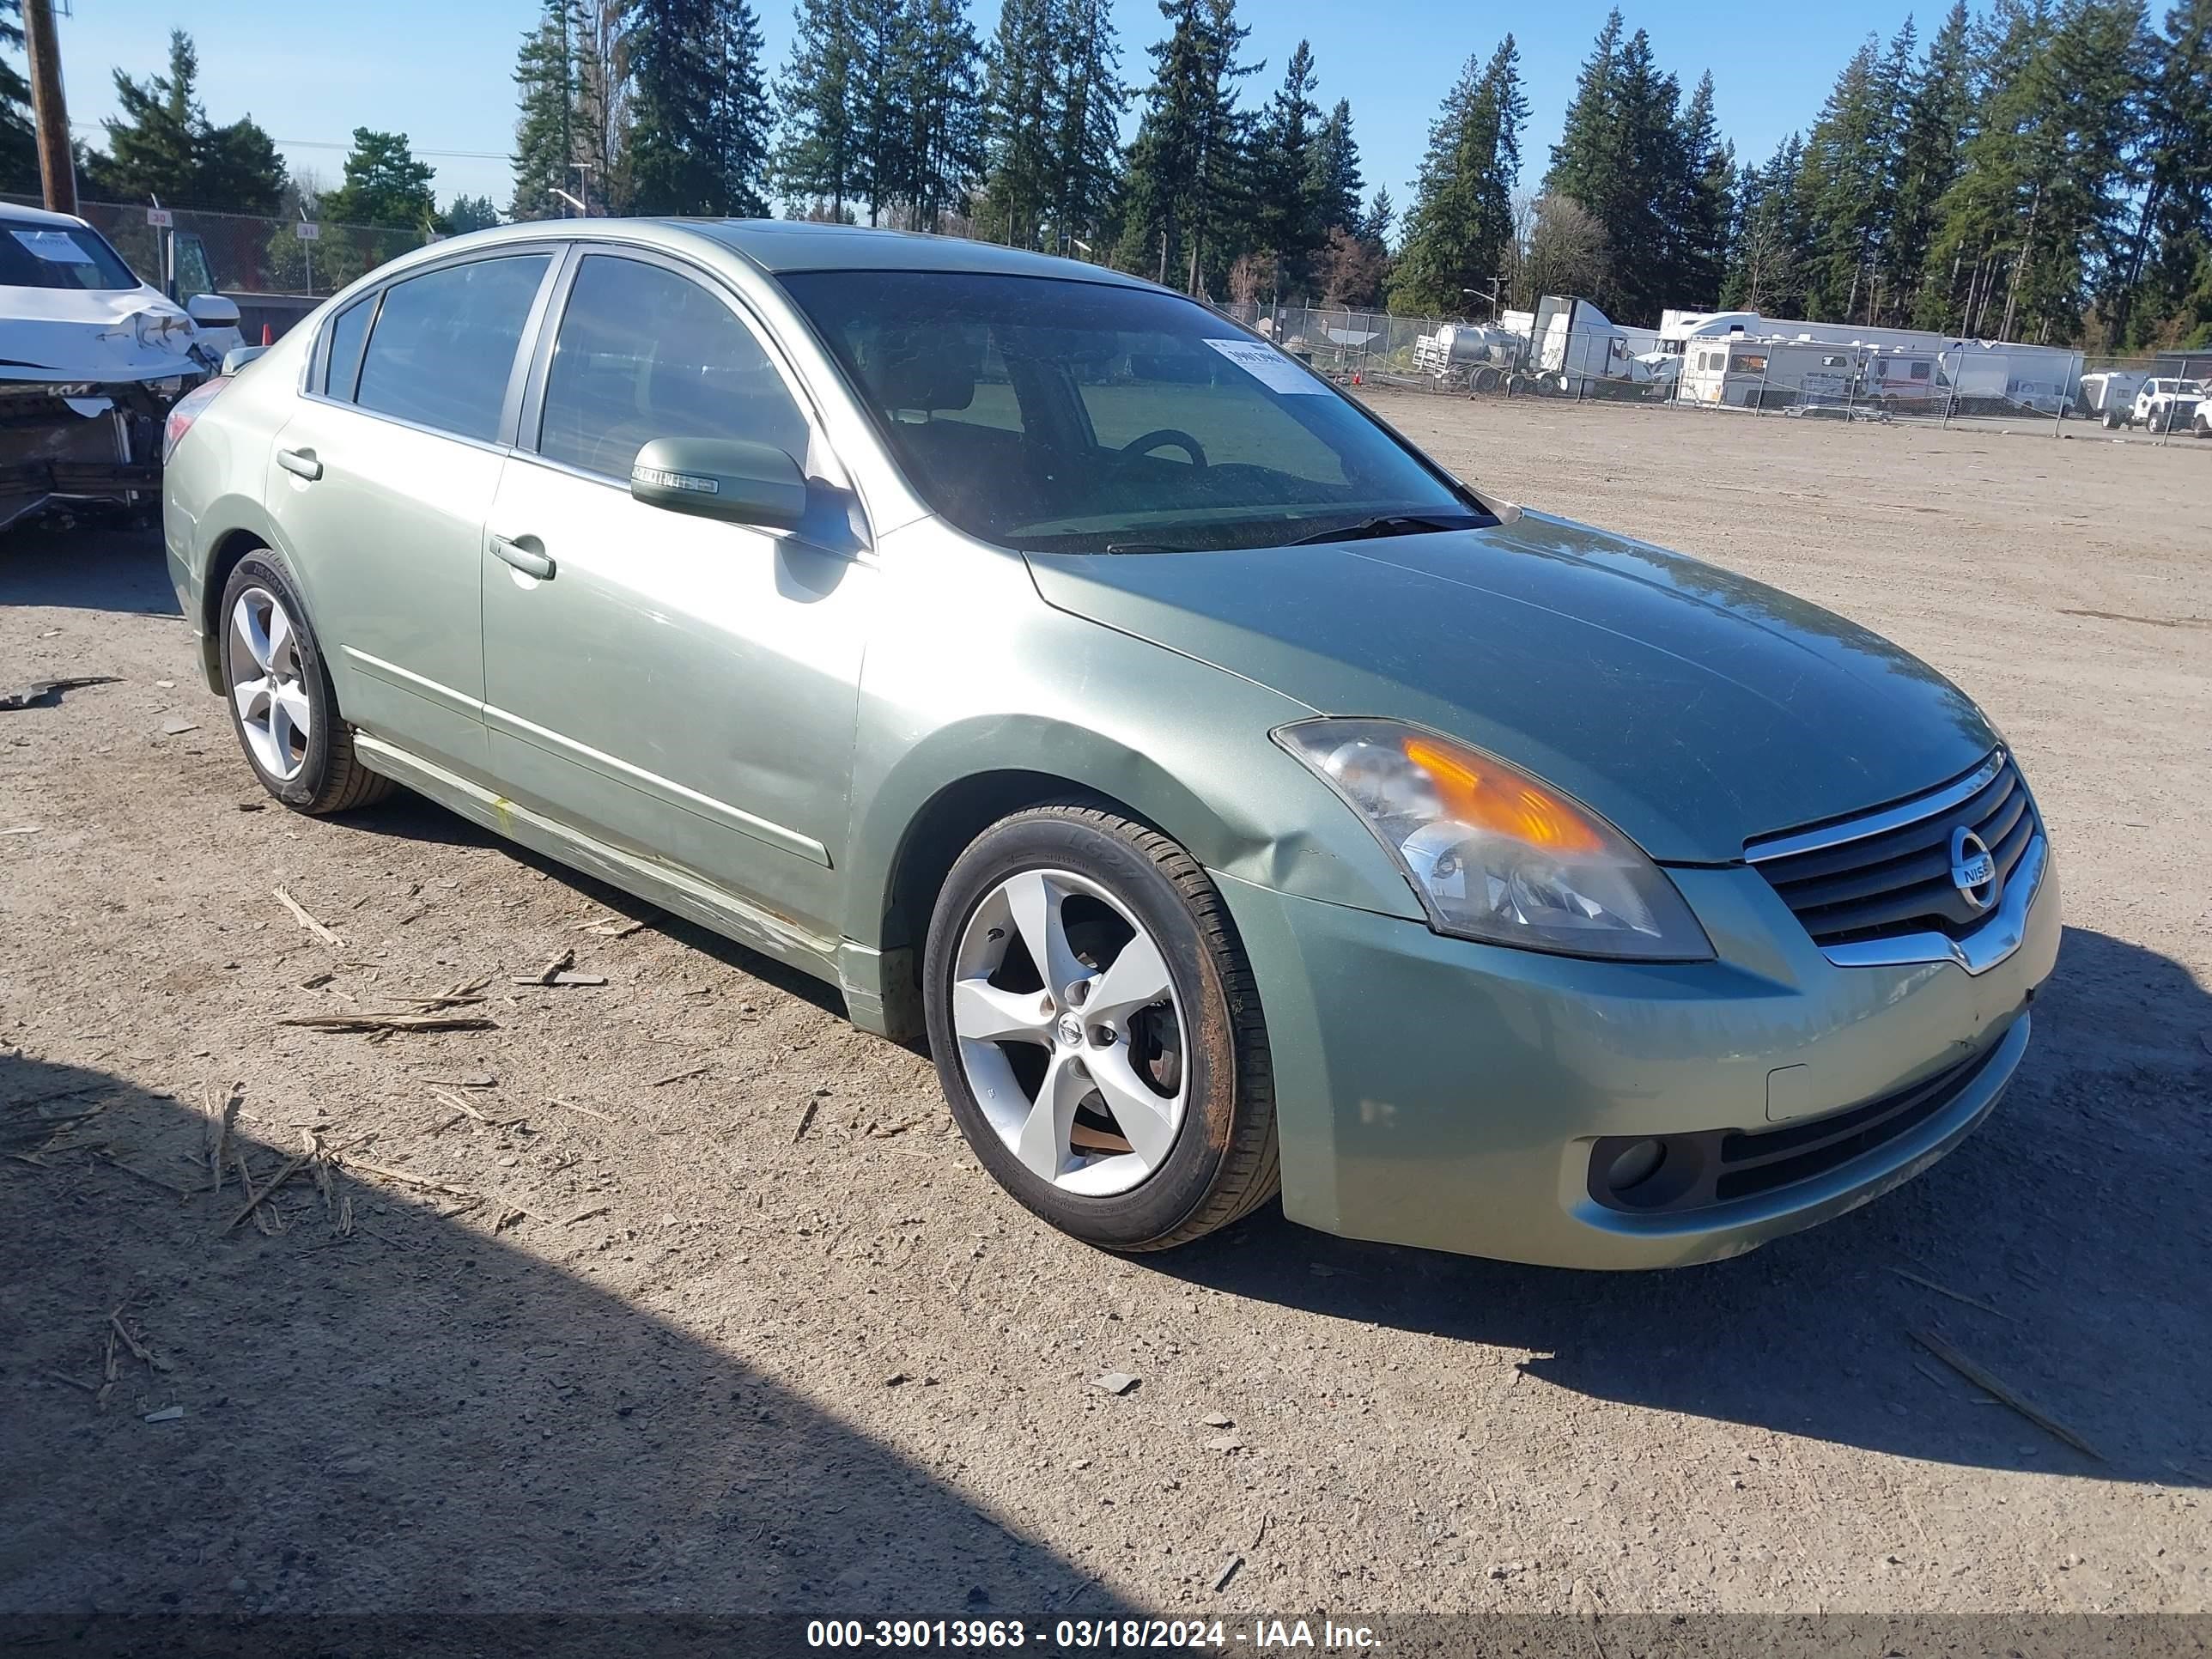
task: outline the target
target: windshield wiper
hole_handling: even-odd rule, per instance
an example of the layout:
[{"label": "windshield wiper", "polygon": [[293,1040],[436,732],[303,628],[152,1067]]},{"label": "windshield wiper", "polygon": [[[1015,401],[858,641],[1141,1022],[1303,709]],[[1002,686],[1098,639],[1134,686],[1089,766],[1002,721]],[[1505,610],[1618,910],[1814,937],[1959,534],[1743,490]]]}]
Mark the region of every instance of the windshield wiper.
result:
[{"label": "windshield wiper", "polygon": [[1163,544],[1136,542],[1113,542],[1106,544],[1103,550],[1109,555],[1165,554],[1191,550],[1174,548]]},{"label": "windshield wiper", "polygon": [[1376,516],[1299,538],[1285,544],[1291,547],[1399,535],[1478,527],[1487,522],[1486,517],[1475,515],[1398,514]]}]

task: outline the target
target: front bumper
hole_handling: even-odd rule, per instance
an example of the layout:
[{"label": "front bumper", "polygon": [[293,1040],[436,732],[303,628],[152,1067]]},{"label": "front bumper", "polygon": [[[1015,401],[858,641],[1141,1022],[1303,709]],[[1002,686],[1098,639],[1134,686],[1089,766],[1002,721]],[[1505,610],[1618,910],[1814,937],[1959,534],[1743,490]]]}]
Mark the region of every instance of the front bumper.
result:
[{"label": "front bumper", "polygon": [[[1285,1214],[1339,1235],[1553,1266],[1592,1268],[1657,1267],[1722,1259],[1850,1210],[1910,1178],[1954,1147],[1997,1102],[2028,1042],[2027,1002],[2054,965],[2061,932],[2056,862],[2047,859],[2016,949],[1978,973],[1954,961],[1856,967],[1830,962],[1762,877],[1747,867],[1670,871],[1715,944],[1716,961],[1675,964],[1592,962],[1445,939],[1413,922],[1293,896],[1216,874],[1257,977],[1273,1061]],[[1601,1138],[1768,1131],[1844,1113],[1956,1069],[1969,1079],[1934,1111],[1863,1153],[1775,1189],[1678,1212],[1627,1214],[1590,1196],[1591,1149]]]}]

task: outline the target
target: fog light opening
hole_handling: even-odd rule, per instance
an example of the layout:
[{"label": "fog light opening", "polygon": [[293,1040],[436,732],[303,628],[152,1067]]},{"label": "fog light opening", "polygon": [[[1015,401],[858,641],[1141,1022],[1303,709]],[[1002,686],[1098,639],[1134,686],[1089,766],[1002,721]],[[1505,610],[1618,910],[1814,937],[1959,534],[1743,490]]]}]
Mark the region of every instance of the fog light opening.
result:
[{"label": "fog light opening", "polygon": [[1614,1195],[1626,1199],[1638,1188],[1658,1173],[1665,1163],[1667,1149],[1660,1139],[1646,1139],[1632,1143],[1613,1158],[1606,1172],[1607,1187]]}]

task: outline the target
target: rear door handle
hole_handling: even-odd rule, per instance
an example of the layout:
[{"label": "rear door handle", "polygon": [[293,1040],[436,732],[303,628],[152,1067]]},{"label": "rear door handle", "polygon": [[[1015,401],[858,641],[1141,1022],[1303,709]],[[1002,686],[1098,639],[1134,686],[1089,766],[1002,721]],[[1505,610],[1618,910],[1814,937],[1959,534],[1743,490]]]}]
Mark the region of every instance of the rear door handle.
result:
[{"label": "rear door handle", "polygon": [[311,482],[319,479],[323,472],[322,465],[312,449],[279,449],[276,454],[277,464],[283,468],[304,480]]},{"label": "rear door handle", "polygon": [[517,540],[495,535],[491,539],[492,550],[495,556],[516,569],[539,580],[552,580],[556,568],[554,560],[540,550]]}]

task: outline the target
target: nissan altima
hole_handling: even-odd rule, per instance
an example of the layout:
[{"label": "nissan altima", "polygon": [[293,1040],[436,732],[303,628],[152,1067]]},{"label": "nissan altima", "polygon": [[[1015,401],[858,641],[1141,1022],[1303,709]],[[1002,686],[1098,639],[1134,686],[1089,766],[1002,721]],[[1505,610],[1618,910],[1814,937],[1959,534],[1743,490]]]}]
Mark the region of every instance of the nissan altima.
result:
[{"label": "nissan altima", "polygon": [[166,430],[167,558],[249,767],[272,796],[309,815],[362,807],[397,785],[836,986],[860,1026],[929,1045],[951,1114],[985,1170],[1038,1217],[1100,1247],[1144,1251],[1194,1240],[1279,1196],[1290,1218],[1340,1234],[1566,1267],[1638,1268],[1721,1258],[1853,1208],[1929,1167],[1988,1115],[2020,1065],[2059,937],[2059,887],[2042,819],[2014,757],[1973,702],[1933,670],[1863,627],[1723,569],[1514,504],[1427,459],[1362,404],[1200,303],[1103,269],[947,239],[798,223],[592,221],[507,227],[439,243],[363,277],[251,364],[184,398]]}]

